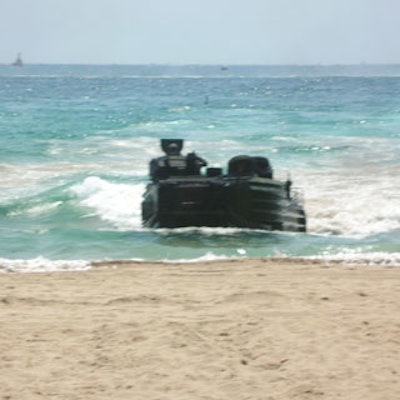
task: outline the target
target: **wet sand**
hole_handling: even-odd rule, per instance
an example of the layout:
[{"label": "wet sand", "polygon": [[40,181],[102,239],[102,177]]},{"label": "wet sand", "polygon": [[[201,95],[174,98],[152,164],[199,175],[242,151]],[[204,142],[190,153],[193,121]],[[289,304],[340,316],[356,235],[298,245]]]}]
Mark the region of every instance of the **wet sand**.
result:
[{"label": "wet sand", "polygon": [[25,274],[0,274],[0,400],[74,399],[174,399],[256,400],[289,399],[400,399],[400,267],[329,265],[320,262],[250,259],[187,264],[172,264],[125,262],[97,263],[90,271]]}]

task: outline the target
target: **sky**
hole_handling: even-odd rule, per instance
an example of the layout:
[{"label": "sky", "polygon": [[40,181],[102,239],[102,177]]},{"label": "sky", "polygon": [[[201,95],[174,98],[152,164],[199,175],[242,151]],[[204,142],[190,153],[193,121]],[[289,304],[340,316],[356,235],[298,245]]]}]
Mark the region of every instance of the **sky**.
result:
[{"label": "sky", "polygon": [[11,63],[20,51],[25,63],[110,64],[212,64],[218,65],[253,64],[265,65],[290,64],[310,65],[319,64],[400,63],[400,0],[0,0],[0,63]]}]

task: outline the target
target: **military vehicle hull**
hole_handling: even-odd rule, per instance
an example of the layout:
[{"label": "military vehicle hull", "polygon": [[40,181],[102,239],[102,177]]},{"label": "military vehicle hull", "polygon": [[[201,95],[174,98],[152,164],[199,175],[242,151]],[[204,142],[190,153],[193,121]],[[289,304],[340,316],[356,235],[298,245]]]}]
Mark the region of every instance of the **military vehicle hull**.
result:
[{"label": "military vehicle hull", "polygon": [[152,182],[147,185],[142,204],[142,218],[144,227],[159,228],[198,227],[202,226],[213,227],[238,227],[243,228],[302,232],[306,231],[306,218],[301,199],[296,191],[292,190],[290,180],[282,181],[274,179],[272,168],[267,158],[242,155],[234,157],[228,162],[227,174],[223,174],[222,168],[208,168],[203,175],[200,170],[208,163],[193,152],[182,156],[183,139],[161,139],[161,147],[166,155],[150,161],[150,175]]},{"label": "military vehicle hull", "polygon": [[304,210],[298,197],[293,194],[289,197],[286,183],[271,179],[259,177],[237,178],[223,176],[214,178],[200,177],[173,177],[150,184],[147,187],[142,205],[143,226],[157,228],[173,228],[190,226],[227,227],[235,227],[255,229],[291,231],[302,232],[306,231],[306,220]]}]

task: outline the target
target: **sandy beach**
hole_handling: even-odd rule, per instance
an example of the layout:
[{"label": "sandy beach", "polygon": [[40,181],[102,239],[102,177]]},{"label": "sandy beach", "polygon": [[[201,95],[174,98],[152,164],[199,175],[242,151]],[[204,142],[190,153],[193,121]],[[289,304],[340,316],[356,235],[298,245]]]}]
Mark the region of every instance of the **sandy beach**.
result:
[{"label": "sandy beach", "polygon": [[25,274],[0,274],[0,400],[66,399],[70,400],[109,399],[216,399],[254,399],[261,400],[284,399],[400,399],[400,267],[329,264],[321,262],[260,259],[182,264],[123,262],[96,263],[90,271]]}]

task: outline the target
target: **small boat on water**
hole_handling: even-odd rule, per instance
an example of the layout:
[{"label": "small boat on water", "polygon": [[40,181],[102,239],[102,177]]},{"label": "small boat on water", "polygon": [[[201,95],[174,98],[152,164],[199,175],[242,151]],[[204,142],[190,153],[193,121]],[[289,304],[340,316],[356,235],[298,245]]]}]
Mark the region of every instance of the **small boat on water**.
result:
[{"label": "small boat on water", "polygon": [[23,65],[23,63],[22,58],[20,53],[19,52],[16,59],[12,64],[12,66],[22,67]]},{"label": "small boat on water", "polygon": [[145,227],[157,228],[198,227],[202,226],[213,227],[234,227],[277,231],[306,232],[306,218],[302,200],[298,192],[292,188],[292,180],[281,181],[273,178],[273,170],[267,158],[242,155],[236,156],[229,160],[226,175],[221,168],[209,167],[202,174],[202,169],[207,166],[207,162],[192,151],[185,156],[181,154],[183,139],[161,139],[161,147],[166,155],[150,160],[150,174],[151,182],[147,185],[142,202],[142,220]]}]

